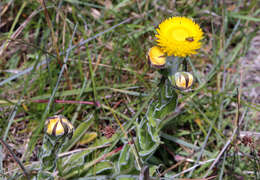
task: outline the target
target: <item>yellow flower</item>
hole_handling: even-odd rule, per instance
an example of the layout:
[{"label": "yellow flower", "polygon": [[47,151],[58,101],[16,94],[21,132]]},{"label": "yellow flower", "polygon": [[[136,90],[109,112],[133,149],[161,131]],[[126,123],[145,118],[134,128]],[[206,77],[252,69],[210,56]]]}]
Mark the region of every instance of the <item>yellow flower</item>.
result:
[{"label": "yellow flower", "polygon": [[168,56],[172,56],[172,55],[181,57],[185,57],[198,52],[195,51],[201,47],[201,43],[200,41],[203,37],[203,33],[199,25],[194,22],[190,19],[185,17],[172,17],[162,22],[156,30],[158,34],[156,34],[158,44],[161,48]]},{"label": "yellow flower", "polygon": [[181,90],[185,90],[190,88],[192,85],[194,81],[193,75],[191,73],[187,72],[178,72],[176,73],[172,76],[170,76],[168,77],[173,85],[177,88]]},{"label": "yellow flower", "polygon": [[55,116],[48,118],[46,122],[46,131],[49,135],[58,136],[66,134],[70,134],[73,133],[73,126],[64,116],[60,115],[55,115]]},{"label": "yellow flower", "polygon": [[164,67],[164,66],[166,62],[166,58],[165,54],[161,49],[161,48],[157,46],[153,46],[153,47],[149,49],[147,57],[149,62],[152,66],[157,67],[159,68]]}]

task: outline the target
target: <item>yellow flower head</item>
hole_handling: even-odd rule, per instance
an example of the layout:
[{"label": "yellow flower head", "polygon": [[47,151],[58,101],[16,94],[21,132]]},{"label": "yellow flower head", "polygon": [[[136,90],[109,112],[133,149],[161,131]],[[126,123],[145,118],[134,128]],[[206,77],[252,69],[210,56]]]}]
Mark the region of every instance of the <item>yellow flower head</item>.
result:
[{"label": "yellow flower head", "polygon": [[64,116],[60,115],[55,115],[55,116],[48,118],[45,125],[46,125],[46,130],[47,134],[55,136],[58,136],[66,134],[66,135],[69,134],[73,133],[73,126]]},{"label": "yellow flower head", "polygon": [[148,53],[147,58],[149,62],[152,66],[157,67],[159,68],[164,67],[165,63],[166,63],[166,59],[165,54],[161,49],[161,48],[157,46],[153,46],[153,47],[149,49]]},{"label": "yellow flower head", "polygon": [[168,56],[172,56],[172,55],[181,57],[185,57],[192,54],[197,54],[196,50],[200,48],[201,47],[201,43],[200,41],[203,37],[203,33],[199,25],[194,22],[190,19],[185,17],[172,17],[162,22],[156,30],[158,34],[156,34],[158,44],[161,48]]}]

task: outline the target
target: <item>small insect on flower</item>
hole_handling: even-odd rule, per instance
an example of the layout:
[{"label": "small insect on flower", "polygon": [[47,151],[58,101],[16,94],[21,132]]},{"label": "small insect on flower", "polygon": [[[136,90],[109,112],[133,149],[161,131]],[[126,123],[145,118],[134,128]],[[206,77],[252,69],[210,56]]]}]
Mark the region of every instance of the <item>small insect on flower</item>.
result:
[{"label": "small insect on flower", "polygon": [[177,89],[184,90],[188,89],[192,86],[194,79],[192,74],[187,72],[178,72],[173,75],[175,76],[169,76],[169,78],[171,82]]},{"label": "small insect on flower", "polygon": [[166,63],[166,56],[164,52],[160,49],[161,48],[157,46],[153,46],[153,47],[149,49],[147,56],[147,58],[151,66],[158,68],[163,68]]},{"label": "small insect on flower", "polygon": [[52,117],[49,117],[45,123],[46,129],[47,134],[54,136],[59,136],[73,134],[74,127],[73,126],[64,116],[60,115],[56,115]]},{"label": "small insect on flower", "polygon": [[184,40],[191,42],[195,41],[194,40],[194,38],[192,37],[188,37]]}]

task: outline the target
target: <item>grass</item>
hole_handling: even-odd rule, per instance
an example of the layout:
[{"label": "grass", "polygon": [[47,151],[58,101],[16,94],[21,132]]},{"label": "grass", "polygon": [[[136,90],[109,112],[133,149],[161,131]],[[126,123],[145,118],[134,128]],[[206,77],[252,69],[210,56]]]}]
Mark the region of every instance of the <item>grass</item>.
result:
[{"label": "grass", "polygon": [[[149,166],[150,176],[167,179],[180,178],[235,179],[260,179],[259,112],[259,100],[246,96],[244,92],[250,92],[254,88],[259,87],[259,83],[249,87],[242,84],[246,72],[241,65],[241,57],[246,57],[249,52],[251,40],[256,36],[259,29],[259,4],[258,0],[246,1],[202,1],[188,0],[172,2],[168,1],[86,1],[69,0],[59,1],[15,1],[5,0],[0,3],[1,12],[0,17],[0,93],[0,118],[1,138],[0,169],[3,179],[26,176],[10,153],[14,153],[31,176],[40,166],[39,155],[44,135],[44,123],[47,118],[56,114],[62,114],[70,120],[76,129],[72,138],[60,153],[69,153],[63,157],[58,169],[54,173],[58,179],[66,179],[87,177],[91,179],[109,179],[139,177],[140,173],[137,164],[143,167]],[[156,96],[156,91],[160,76],[156,70],[150,67],[145,57],[148,50],[155,42],[155,28],[162,20],[172,16],[184,16],[191,17],[201,26],[205,35],[202,48],[198,54],[190,59],[189,66],[197,81],[193,87],[194,91],[180,95],[177,109],[164,119],[160,129],[161,144],[154,153],[140,158],[136,131],[151,99]],[[95,132],[98,136],[85,145],[79,145],[78,140],[90,132]],[[84,104],[80,102],[99,102],[101,106]],[[12,148],[9,152],[6,147],[5,141]]]}]

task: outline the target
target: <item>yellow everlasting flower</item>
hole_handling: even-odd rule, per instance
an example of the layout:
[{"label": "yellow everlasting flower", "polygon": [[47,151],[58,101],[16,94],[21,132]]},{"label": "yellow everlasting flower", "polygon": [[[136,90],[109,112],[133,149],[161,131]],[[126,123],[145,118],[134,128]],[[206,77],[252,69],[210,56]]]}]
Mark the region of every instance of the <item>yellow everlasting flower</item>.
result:
[{"label": "yellow everlasting flower", "polygon": [[172,17],[162,22],[156,30],[158,34],[156,34],[158,44],[161,48],[168,56],[172,56],[172,55],[181,57],[185,57],[198,52],[195,51],[201,47],[201,43],[200,41],[203,37],[203,33],[199,25],[197,24],[192,20],[188,18],[184,17]]},{"label": "yellow everlasting flower", "polygon": [[48,118],[45,125],[46,125],[46,131],[49,135],[58,136],[66,134],[70,134],[73,133],[73,126],[64,116],[60,115],[55,115],[55,116]]},{"label": "yellow everlasting flower", "polygon": [[161,48],[157,46],[153,46],[153,47],[149,49],[147,57],[150,64],[155,67],[160,68],[164,67],[164,66],[166,62],[166,58],[165,54],[161,49]]}]

